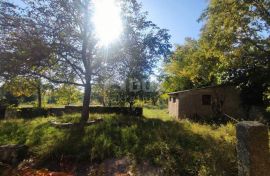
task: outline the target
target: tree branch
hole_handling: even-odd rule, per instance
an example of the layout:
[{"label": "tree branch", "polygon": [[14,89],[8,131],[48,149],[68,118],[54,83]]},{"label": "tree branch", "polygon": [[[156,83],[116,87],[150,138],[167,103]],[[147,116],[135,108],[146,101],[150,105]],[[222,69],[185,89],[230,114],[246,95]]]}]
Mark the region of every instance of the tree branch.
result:
[{"label": "tree branch", "polygon": [[74,82],[69,81],[61,80],[54,79],[48,76],[34,72],[33,72],[30,74],[44,78],[53,83],[60,84],[68,84],[78,86],[84,86],[84,84],[82,84]]}]

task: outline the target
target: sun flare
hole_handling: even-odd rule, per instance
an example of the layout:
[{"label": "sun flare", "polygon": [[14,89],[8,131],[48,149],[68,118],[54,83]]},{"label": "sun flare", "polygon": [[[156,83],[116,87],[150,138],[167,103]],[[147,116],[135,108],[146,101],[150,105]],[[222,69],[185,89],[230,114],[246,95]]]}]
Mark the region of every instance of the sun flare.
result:
[{"label": "sun flare", "polygon": [[121,10],[121,9],[118,4],[117,6],[116,0],[94,0],[94,12],[93,21],[95,28],[95,30],[97,37],[102,45],[107,45],[117,39],[120,35],[122,31]]}]

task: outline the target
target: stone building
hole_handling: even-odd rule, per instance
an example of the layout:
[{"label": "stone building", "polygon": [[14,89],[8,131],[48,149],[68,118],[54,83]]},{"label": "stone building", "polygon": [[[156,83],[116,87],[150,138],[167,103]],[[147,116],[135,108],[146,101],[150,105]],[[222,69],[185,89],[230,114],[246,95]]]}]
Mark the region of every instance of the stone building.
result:
[{"label": "stone building", "polygon": [[199,117],[209,117],[213,116],[217,114],[226,114],[236,118],[244,118],[245,114],[242,105],[240,97],[240,91],[232,86],[227,86],[224,85],[220,86],[215,86],[209,87],[199,88],[188,90],[174,92],[168,93],[169,97],[168,108],[170,115],[179,118],[193,118],[194,116]]}]

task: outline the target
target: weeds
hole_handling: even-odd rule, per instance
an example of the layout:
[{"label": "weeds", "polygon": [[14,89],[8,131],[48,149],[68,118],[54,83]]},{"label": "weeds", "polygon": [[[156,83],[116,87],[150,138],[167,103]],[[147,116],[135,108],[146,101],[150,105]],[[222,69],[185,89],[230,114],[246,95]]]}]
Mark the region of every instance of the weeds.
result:
[{"label": "weeds", "polygon": [[[235,146],[235,129],[233,125],[229,124],[222,126],[217,126],[203,125],[187,121],[183,121],[179,122],[171,120],[165,111],[157,110],[144,110],[146,117],[130,117],[113,114],[102,115],[104,119],[104,122],[96,125],[85,127],[85,132],[84,136],[79,136],[76,131],[59,129],[50,126],[49,120],[70,121],[76,122],[80,115],[66,115],[58,120],[51,117],[26,121],[22,120],[12,120],[0,122],[0,144],[15,143],[25,144],[29,146],[33,155],[51,160],[56,160],[61,158],[61,156],[72,156],[78,161],[85,160],[95,162],[100,162],[108,158],[116,158],[125,156],[129,156],[139,163],[143,161],[147,161],[162,169],[164,175],[237,175],[237,168]],[[97,118],[101,116],[95,113],[91,118]],[[160,117],[161,119],[154,118],[154,116]]]}]

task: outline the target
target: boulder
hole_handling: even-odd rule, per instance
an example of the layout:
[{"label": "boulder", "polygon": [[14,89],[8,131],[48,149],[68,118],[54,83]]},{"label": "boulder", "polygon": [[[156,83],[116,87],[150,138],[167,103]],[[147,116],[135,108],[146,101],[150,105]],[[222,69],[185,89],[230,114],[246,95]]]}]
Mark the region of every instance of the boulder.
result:
[{"label": "boulder", "polygon": [[24,145],[20,145],[12,144],[10,145],[4,145],[0,146],[0,162],[6,163],[8,164],[15,165],[17,164],[25,158],[28,152],[28,147]]}]

